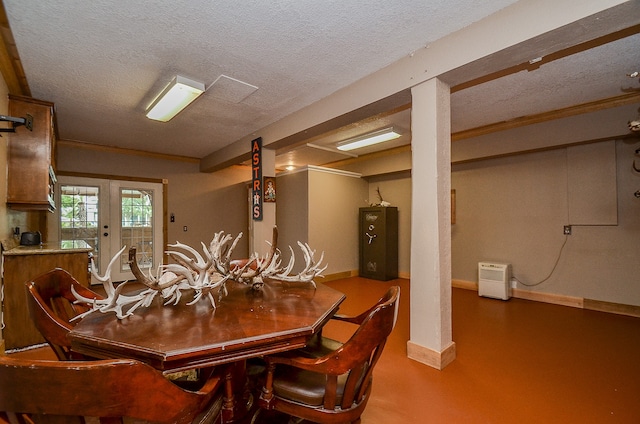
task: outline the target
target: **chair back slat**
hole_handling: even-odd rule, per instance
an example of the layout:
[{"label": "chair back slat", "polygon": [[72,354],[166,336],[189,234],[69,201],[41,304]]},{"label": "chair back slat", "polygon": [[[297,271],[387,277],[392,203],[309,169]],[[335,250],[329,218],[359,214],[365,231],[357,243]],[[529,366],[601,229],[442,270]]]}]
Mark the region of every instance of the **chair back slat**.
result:
[{"label": "chair back slat", "polygon": [[26,284],[28,309],[33,322],[38,330],[43,336],[54,351],[60,360],[81,359],[81,355],[73,353],[67,335],[77,323],[71,319],[88,309],[87,305],[76,304],[71,288],[84,297],[101,299],[102,297],[82,285],[65,270],[57,268],[35,278]]}]

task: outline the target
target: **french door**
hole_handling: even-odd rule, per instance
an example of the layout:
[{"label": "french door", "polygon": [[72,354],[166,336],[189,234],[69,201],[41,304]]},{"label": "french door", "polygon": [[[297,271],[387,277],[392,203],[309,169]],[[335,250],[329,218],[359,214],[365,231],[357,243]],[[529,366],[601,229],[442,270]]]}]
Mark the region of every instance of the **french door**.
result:
[{"label": "french door", "polygon": [[[59,240],[63,243],[67,241],[84,240],[93,248],[93,259],[99,270],[99,275],[104,275],[106,268],[113,257],[123,246],[127,247],[112,267],[111,272],[112,282],[134,279],[128,264],[128,249],[133,246],[137,248],[137,261],[142,270],[155,272],[163,257],[163,187],[161,183],[155,183],[66,176],[60,176],[55,188],[56,204],[60,206],[48,218],[49,240]],[[92,277],[93,285],[98,282]]]}]

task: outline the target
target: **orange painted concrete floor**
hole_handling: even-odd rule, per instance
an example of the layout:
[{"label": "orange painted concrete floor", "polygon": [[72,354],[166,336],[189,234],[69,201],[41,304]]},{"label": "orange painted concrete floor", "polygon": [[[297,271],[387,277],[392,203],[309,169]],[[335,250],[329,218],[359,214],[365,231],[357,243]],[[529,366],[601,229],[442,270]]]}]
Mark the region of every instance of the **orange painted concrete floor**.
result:
[{"label": "orange painted concrete floor", "polygon": [[[401,285],[400,311],[398,322],[375,369],[372,396],[362,417],[362,424],[465,423],[519,424],[534,423],[640,423],[640,318],[617,315],[512,298],[505,301],[477,297],[477,292],[453,288],[452,301],[452,325],[457,354],[455,361],[441,371],[406,358],[406,345],[409,338],[409,311],[410,299],[409,280],[402,279],[385,282],[358,278],[350,278],[324,283],[345,293],[347,297],[341,308],[341,313],[354,314],[366,309],[382,296],[390,285]],[[326,336],[345,341],[353,328],[350,324],[331,321],[323,330]],[[47,348],[19,353],[25,356],[52,358]]]},{"label": "orange painted concrete floor", "polygon": [[[406,358],[406,344],[409,339],[409,316],[410,294],[408,279],[386,282],[353,278],[325,283],[348,294],[340,312],[349,313],[356,312],[372,304],[393,284],[401,285],[400,312],[398,322],[375,369],[372,396],[362,417],[362,424],[437,423],[636,423],[640,423],[640,318],[617,315],[512,298],[508,301],[480,298],[474,290],[452,289],[452,325],[457,354],[455,361],[441,371]],[[346,330],[331,322],[325,330],[325,336],[340,338]]]}]

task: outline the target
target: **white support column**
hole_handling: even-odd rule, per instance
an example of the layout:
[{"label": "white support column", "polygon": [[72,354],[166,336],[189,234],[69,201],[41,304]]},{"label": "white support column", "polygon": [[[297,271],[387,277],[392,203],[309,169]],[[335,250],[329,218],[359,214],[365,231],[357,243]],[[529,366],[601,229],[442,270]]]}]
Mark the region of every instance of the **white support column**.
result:
[{"label": "white support column", "polygon": [[450,91],[446,83],[434,78],[412,88],[412,208],[411,231],[411,272],[410,339],[407,345],[408,357],[441,370],[455,359],[455,344],[452,340],[451,315],[451,211],[450,193],[451,181]]},{"label": "white support column", "polygon": [[[263,202],[263,216],[261,221],[252,220],[252,229],[250,250],[250,254],[255,252],[263,256],[268,253],[270,246],[267,242],[271,242],[272,238],[272,232],[273,228],[276,224],[276,203],[268,202]],[[262,148],[262,173],[263,177],[275,177],[275,150]]]}]

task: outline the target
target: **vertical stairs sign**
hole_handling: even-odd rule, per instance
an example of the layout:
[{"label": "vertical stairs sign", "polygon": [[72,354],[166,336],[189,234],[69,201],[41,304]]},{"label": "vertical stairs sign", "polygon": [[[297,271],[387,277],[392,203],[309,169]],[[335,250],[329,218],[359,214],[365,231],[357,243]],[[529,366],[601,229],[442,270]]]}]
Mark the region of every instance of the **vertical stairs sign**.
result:
[{"label": "vertical stairs sign", "polygon": [[262,221],[263,215],[263,201],[262,178],[262,139],[260,137],[251,141],[252,183],[252,200],[253,198],[252,215],[254,221]]}]

